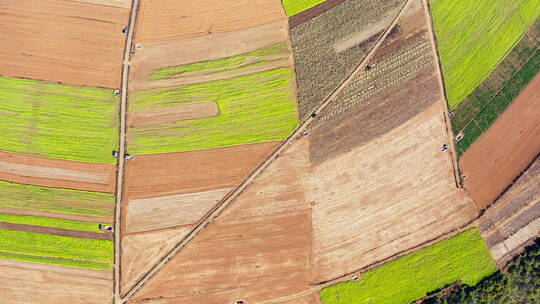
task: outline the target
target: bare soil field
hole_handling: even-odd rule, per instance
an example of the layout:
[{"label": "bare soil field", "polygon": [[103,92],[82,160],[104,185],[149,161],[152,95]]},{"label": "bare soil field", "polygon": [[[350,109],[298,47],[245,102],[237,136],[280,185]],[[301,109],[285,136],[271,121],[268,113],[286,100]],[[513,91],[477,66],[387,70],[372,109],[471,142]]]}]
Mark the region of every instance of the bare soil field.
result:
[{"label": "bare soil field", "polygon": [[194,224],[231,190],[231,188],[226,188],[200,192],[152,198],[130,200],[127,205],[125,222],[127,233],[139,232],[143,231],[159,229],[176,226]]},{"label": "bare soil field", "polygon": [[[387,28],[406,2],[402,0],[396,0],[380,2],[368,0],[351,0],[342,3],[322,14],[309,20],[302,24],[295,27],[291,30],[291,37],[297,80],[299,109],[301,119],[305,119],[327,97],[345,80],[374,45],[381,33],[376,33],[363,41],[356,40],[357,37],[370,36],[365,33],[371,33],[372,27],[378,23],[378,27]],[[351,42],[347,50],[338,53],[335,48],[344,42]],[[382,24],[380,20],[386,20],[386,25]]]},{"label": "bare soil field", "polygon": [[[0,12],[2,16],[2,31],[0,31],[0,39],[11,43],[4,44],[0,52],[0,75],[53,81],[79,85],[85,85],[112,88],[118,88],[120,84],[122,53],[125,37],[122,33],[122,26],[127,23],[129,10],[125,8],[73,1],[47,0],[37,2],[29,0],[9,0],[0,2]],[[121,1],[106,1],[112,3]]]},{"label": "bare soil field", "polygon": [[71,237],[92,239],[103,240],[112,240],[112,233],[105,233],[85,231],[81,231],[68,229],[49,227],[31,225],[10,223],[4,222],[0,222],[0,228],[3,229],[14,230],[37,233],[57,235]]},{"label": "bare soil field", "polygon": [[180,2],[173,0],[142,0],[140,4],[136,36],[136,43],[143,43],[162,41],[188,37],[193,37],[233,31],[270,23],[287,18],[286,17],[280,1],[272,0],[239,0],[235,1],[229,0],[185,0]]},{"label": "bare soil field", "polygon": [[132,3],[128,0],[68,0],[70,1],[88,3],[96,4],[101,5],[118,7],[129,8],[131,4]]},{"label": "bare soil field", "polygon": [[162,123],[173,122],[183,120],[194,119],[217,116],[219,112],[218,106],[214,101],[206,102],[183,105],[161,109],[141,110],[128,113],[128,127],[136,127],[152,125]]},{"label": "bare soil field", "polygon": [[[95,270],[66,267],[10,260],[0,260],[0,295],[1,293],[0,303],[11,304],[33,304],[37,303],[44,304],[74,303],[81,304],[107,304],[112,302],[112,270]],[[3,301],[9,299],[9,303]]]},{"label": "bare soil field", "polygon": [[130,199],[153,198],[157,197],[227,188],[233,186],[241,182],[256,166],[276,149],[280,141],[236,146],[205,150],[157,154],[139,155],[127,164],[126,175],[126,194]]},{"label": "bare soil field", "polygon": [[176,245],[192,228],[192,226],[185,226],[179,228],[156,231],[146,233],[130,234],[122,236],[121,272],[121,292],[123,294],[152,266],[164,255]]},{"label": "bare soil field", "polygon": [[[134,91],[185,84],[185,80],[168,80],[156,81],[151,79],[150,75],[152,71],[166,67],[230,57],[249,52],[277,42],[285,42],[289,44],[288,25],[286,19],[271,23],[249,28],[236,30],[231,32],[215,33],[208,35],[143,44],[141,49],[136,49],[136,53],[132,58],[130,73],[130,91]],[[216,45],[221,46],[216,49]]]},{"label": "bare soil field", "polygon": [[327,0],[319,4],[301,12],[289,17],[289,25],[291,29],[309,20],[326,12],[336,6],[346,1],[347,0]]},{"label": "bare soil field", "polygon": [[115,189],[115,183],[116,167],[112,164],[89,163],[83,162],[55,159],[4,152],[0,152],[0,179],[12,182],[52,187],[104,192],[113,193]]},{"label": "bare soil field", "polygon": [[45,211],[31,210],[22,209],[5,207],[0,207],[0,213],[7,213],[19,215],[27,215],[47,217],[54,218],[65,219],[78,221],[91,222],[102,222],[106,223],[109,222],[113,222],[112,217],[100,217],[88,216],[73,214],[64,214]]},{"label": "bare soil field", "polygon": [[468,177],[463,181],[465,188],[480,207],[485,208],[495,201],[498,197],[512,182],[515,177],[530,164],[540,151],[540,108],[538,104],[540,97],[540,74],[535,77],[506,110],[495,122],[469,149],[459,160],[461,172]]}]

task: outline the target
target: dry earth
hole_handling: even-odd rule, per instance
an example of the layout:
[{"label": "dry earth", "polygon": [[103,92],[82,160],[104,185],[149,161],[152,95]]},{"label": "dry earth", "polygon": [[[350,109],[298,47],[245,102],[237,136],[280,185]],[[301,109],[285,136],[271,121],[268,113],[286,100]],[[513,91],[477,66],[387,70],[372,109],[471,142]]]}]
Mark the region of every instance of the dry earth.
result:
[{"label": "dry earth", "polygon": [[0,296],[0,303],[5,304],[61,304],[65,303],[80,304],[107,304],[111,303],[112,297],[112,270],[93,270],[68,267],[10,260],[0,260]]},{"label": "dry earth", "polygon": [[0,179],[12,182],[52,187],[104,192],[114,193],[115,185],[116,166],[112,164],[108,164],[90,163],[33,156],[24,155],[5,152],[0,152]]},{"label": "dry earth", "polygon": [[136,43],[143,43],[169,40],[188,37],[194,37],[218,33],[228,32],[270,23],[287,18],[279,0],[185,0],[181,1],[171,0],[142,0],[140,5],[136,36]]},{"label": "dry earth", "polygon": [[512,182],[514,178],[520,174],[540,152],[540,106],[538,106],[540,99],[540,74],[538,74],[495,122],[469,149],[460,159],[460,169],[466,176],[464,183],[465,188],[480,207],[485,208],[495,201]]},{"label": "dry earth", "polygon": [[143,110],[136,111],[128,113],[128,127],[132,128],[135,127],[147,126],[156,124],[174,122],[183,120],[196,119],[217,116],[219,112],[218,106],[215,101],[206,102],[183,105],[161,109]]},{"label": "dry earth", "polygon": [[[116,88],[120,86],[122,53],[125,37],[121,32],[123,25],[127,23],[129,10],[122,7],[100,5],[78,1],[46,0],[35,1],[29,0],[6,0],[0,2],[0,13],[2,17],[2,28],[0,32],[0,40],[10,42],[3,44],[0,50],[0,75],[46,80],[72,84]],[[123,1],[106,1],[110,3],[119,3]]]},{"label": "dry earth", "polygon": [[4,222],[0,222],[0,228],[2,229],[15,230],[29,232],[47,234],[65,236],[71,237],[92,239],[105,240],[112,240],[113,238],[112,233],[105,233],[85,231],[48,227],[31,225],[21,224],[17,224]]},{"label": "dry earth", "polygon": [[0,213],[7,213],[21,215],[27,215],[47,217],[55,218],[72,220],[79,221],[92,222],[96,223],[97,222],[109,223],[113,222],[112,217],[101,217],[87,216],[72,214],[66,214],[43,211],[33,210],[20,209],[16,208],[0,207]]}]

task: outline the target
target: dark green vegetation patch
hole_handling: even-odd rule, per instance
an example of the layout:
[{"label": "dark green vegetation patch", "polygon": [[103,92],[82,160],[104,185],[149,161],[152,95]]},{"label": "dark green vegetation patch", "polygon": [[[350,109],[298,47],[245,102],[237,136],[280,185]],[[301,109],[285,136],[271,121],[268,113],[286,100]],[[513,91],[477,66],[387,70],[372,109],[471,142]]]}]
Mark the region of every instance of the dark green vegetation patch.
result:
[{"label": "dark green vegetation patch", "polygon": [[507,266],[508,271],[504,272],[499,271],[483,280],[475,286],[462,285],[458,287],[445,292],[444,294],[437,295],[423,301],[423,304],[529,304],[540,303],[540,239],[537,239],[534,244],[526,248],[522,254],[514,258]]},{"label": "dark green vegetation patch", "polygon": [[297,80],[298,100],[301,119],[305,119],[317,107],[349,76],[373,45],[380,35],[387,27],[395,17],[405,1],[401,0],[376,1],[368,0],[349,0],[314,18],[292,29],[291,35]]},{"label": "dark green vegetation patch", "polygon": [[414,300],[426,295],[430,291],[438,289],[460,280],[468,285],[475,285],[483,278],[497,271],[489,251],[477,228],[466,231],[459,235],[393,261],[373,270],[364,273],[357,282],[347,282],[325,288],[320,292],[324,304],[335,304],[362,303],[407,304]]},{"label": "dark green vegetation patch", "polygon": [[454,111],[454,116],[452,119],[452,125],[455,135],[463,133],[464,137],[457,142],[458,153],[461,155],[479,138],[482,133],[486,131],[505,110],[534,77],[538,73],[540,66],[540,55],[539,51],[540,45],[539,37],[540,31],[540,20],[534,25],[519,42],[484,82],[482,82]]},{"label": "dark green vegetation patch", "polygon": [[113,194],[64,189],[60,189],[29,185],[0,181],[0,206],[5,207],[49,212],[101,217],[112,217],[114,208],[114,196]]},{"label": "dark green vegetation patch", "polygon": [[118,109],[119,97],[114,94],[113,90],[89,87],[66,85],[43,81],[4,77],[0,77],[0,128],[2,132],[0,136],[0,150],[17,153],[55,158],[90,162],[115,163],[116,159],[111,156],[111,151],[116,149],[118,145],[118,130],[119,122]]}]

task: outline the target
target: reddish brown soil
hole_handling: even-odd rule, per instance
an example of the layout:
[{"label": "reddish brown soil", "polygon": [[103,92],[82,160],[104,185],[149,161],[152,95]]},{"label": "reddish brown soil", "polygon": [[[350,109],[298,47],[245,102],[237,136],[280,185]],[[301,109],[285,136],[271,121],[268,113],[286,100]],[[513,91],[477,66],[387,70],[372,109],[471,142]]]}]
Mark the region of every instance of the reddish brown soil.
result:
[{"label": "reddish brown soil", "polygon": [[[115,190],[116,166],[112,164],[91,163],[54,159],[10,153],[0,151],[0,180],[20,183],[62,188],[66,188],[113,193]],[[13,164],[10,168],[9,164]]]},{"label": "reddish brown soil", "polygon": [[270,23],[286,18],[280,1],[272,0],[185,0],[181,1],[171,0],[142,0],[140,6],[136,37],[137,43],[144,43],[199,36],[233,31]]},{"label": "reddish brown soil", "polygon": [[[196,62],[212,60],[239,55],[279,42],[289,43],[288,28],[286,19],[275,22],[245,29],[196,37],[192,37],[161,42],[144,44],[141,49],[136,49],[136,54],[132,56],[130,67],[130,91],[163,87],[185,84],[185,79],[155,81],[150,78],[150,72],[164,67],[175,66]],[[227,76],[220,74],[216,76]],[[216,49],[216,45],[221,46]]]},{"label": "reddish brown soil", "polygon": [[464,181],[464,187],[478,204],[483,208],[489,206],[504,190],[523,169],[527,167],[540,151],[540,108],[538,104],[540,97],[540,73],[529,84],[497,120],[469,149],[460,159],[460,169],[467,177]]},{"label": "reddish brown soil", "polygon": [[121,31],[123,25],[127,23],[129,10],[125,8],[70,1],[52,0],[35,1],[29,0],[8,0],[0,2],[0,13],[2,17],[2,31],[0,31],[0,40],[10,42],[4,44],[0,50],[0,75],[29,78],[61,82],[78,85],[87,85],[114,88],[120,87],[122,53],[125,37]]},{"label": "reddish brown soil", "polygon": [[112,233],[103,233],[86,231],[82,231],[66,229],[59,228],[38,226],[21,224],[17,224],[2,222],[0,222],[0,228],[4,229],[46,234],[65,236],[71,237],[104,240],[113,240]]},{"label": "reddish brown soil", "polygon": [[122,238],[121,271],[121,293],[125,294],[143,274],[178,243],[192,228],[192,226],[186,226],[178,228],[163,230],[146,233],[124,235]]},{"label": "reddish brown soil", "polygon": [[16,208],[0,207],[0,213],[7,213],[21,215],[27,215],[49,217],[63,219],[74,220],[79,221],[105,223],[113,223],[113,217],[98,217],[69,214],[57,213],[44,211],[32,210],[20,209]]},{"label": "reddish brown soil", "polygon": [[194,119],[217,116],[219,113],[218,105],[213,101],[200,103],[190,104],[173,107],[169,107],[161,109],[143,110],[131,112],[128,115],[128,127],[137,127],[153,125],[163,123],[174,122],[183,120]]},{"label": "reddish brown soil", "polygon": [[347,0],[327,0],[315,6],[304,11],[289,17],[289,24],[291,29],[319,15],[320,15],[336,6],[346,1]]},{"label": "reddish brown soil", "polygon": [[[0,260],[0,299],[0,303],[35,304],[58,304],[62,303],[83,304],[102,304],[111,303],[112,299],[112,270],[94,270],[36,263],[8,260]],[[9,302],[3,301],[9,298]]]},{"label": "reddish brown soil", "polygon": [[144,155],[140,155],[128,163],[126,171],[126,195],[131,199],[147,198],[187,193],[194,193],[204,191],[227,188],[238,184],[268,156],[275,150],[280,143],[276,141],[263,143],[244,145],[197,151]]}]

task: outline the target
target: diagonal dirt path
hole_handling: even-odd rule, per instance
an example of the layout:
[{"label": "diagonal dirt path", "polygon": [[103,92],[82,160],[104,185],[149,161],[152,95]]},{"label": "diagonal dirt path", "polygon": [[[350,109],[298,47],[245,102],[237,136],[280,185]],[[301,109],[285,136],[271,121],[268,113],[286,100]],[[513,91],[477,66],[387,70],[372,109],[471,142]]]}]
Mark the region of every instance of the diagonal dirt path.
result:
[{"label": "diagonal dirt path", "polygon": [[[202,220],[189,234],[138,280],[136,284],[129,290],[121,300],[121,304],[126,301],[131,297],[158,272],[178,253],[208,225],[218,216],[222,213],[224,209],[234,201],[238,195],[252,183],[256,177],[262,173],[295,139],[299,137],[316,118],[310,116],[306,121],[302,123],[290,137],[271,155],[234,191],[225,198],[209,213]],[[405,13],[414,0],[408,0],[401,9],[398,14],[377,41],[373,47],[350,75],[340,85],[313,113],[318,114],[322,111],[332,102],[336,100],[339,95],[364,68],[365,64],[369,61],[376,51],[386,38],[395,25]]]}]

